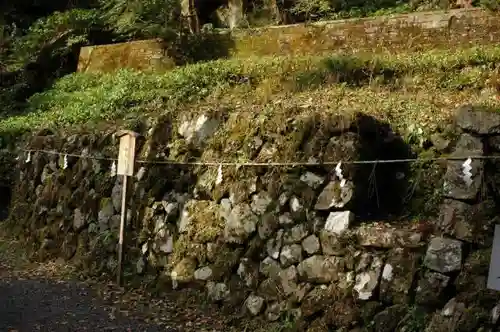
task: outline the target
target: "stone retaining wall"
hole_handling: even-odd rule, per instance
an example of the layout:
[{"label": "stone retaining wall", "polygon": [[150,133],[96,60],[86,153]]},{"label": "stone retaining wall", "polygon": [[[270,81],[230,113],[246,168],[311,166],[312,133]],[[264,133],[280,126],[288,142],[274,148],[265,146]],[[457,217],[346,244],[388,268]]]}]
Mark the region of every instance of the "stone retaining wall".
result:
[{"label": "stone retaining wall", "polygon": [[[218,167],[155,165],[138,165],[131,185],[127,232],[126,271],[137,278],[154,273],[164,288],[203,287],[211,300],[253,316],[261,315],[271,321],[291,316],[304,331],[328,331],[327,327],[349,331],[492,331],[497,326],[499,293],[485,289],[494,224],[498,214],[498,175],[496,162],[473,158],[470,185],[462,179],[462,161],[447,161],[442,172],[414,173],[402,164],[342,166],[342,178],[330,165],[281,169],[258,167]],[[362,116],[354,117],[306,114],[325,127],[307,127],[299,115],[287,123],[277,122],[283,129],[274,128],[262,118],[202,111],[177,120],[166,118],[152,125],[138,144],[137,152],[141,159],[211,160],[242,160],[243,156],[254,161],[283,160],[284,154],[303,161],[322,161],[403,158],[409,155],[389,155],[402,143],[388,127],[374,124]],[[116,266],[116,240],[119,220],[121,181],[109,175],[110,163],[104,160],[68,158],[68,168],[62,168],[58,157],[33,153],[31,164],[22,161],[9,222],[16,227],[37,258],[62,257],[92,274],[113,273]],[[500,114],[465,106],[457,110],[457,138],[442,148],[444,153],[464,157],[499,153]],[[32,139],[30,148],[47,149],[104,157],[116,156],[116,141],[111,133],[100,135],[86,133],[65,137],[47,132]],[[441,216],[426,215],[419,209],[409,218],[396,218],[394,207],[403,203],[402,187],[418,191],[418,180],[431,183],[444,199],[436,199]],[[260,122],[262,131],[240,136],[243,121],[253,128]],[[373,195],[373,175],[379,192]],[[386,221],[373,221],[384,215]],[[436,196],[424,196],[428,201]]]}]

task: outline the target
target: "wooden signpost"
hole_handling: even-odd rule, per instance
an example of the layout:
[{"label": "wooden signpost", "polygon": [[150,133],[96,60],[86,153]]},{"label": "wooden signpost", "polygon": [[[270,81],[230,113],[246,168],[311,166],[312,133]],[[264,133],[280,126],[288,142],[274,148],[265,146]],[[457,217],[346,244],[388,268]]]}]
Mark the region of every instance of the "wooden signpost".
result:
[{"label": "wooden signpost", "polygon": [[135,159],[135,148],[136,138],[140,135],[131,131],[124,130],[118,132],[116,136],[120,138],[119,154],[118,158],[117,175],[123,175],[122,191],[121,214],[119,237],[118,257],[117,276],[117,284],[121,286],[122,276],[123,245],[124,239],[124,232],[127,212],[126,202],[127,204],[127,180],[128,176],[133,176]]}]

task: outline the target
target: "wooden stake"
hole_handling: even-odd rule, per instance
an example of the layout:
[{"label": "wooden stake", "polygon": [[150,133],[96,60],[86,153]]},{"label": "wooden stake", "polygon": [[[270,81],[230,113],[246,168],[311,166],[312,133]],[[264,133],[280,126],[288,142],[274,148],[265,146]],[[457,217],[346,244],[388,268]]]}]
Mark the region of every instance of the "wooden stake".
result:
[{"label": "wooden stake", "polygon": [[135,149],[135,143],[136,139],[139,135],[136,133],[129,131],[121,131],[116,134],[120,139],[120,147],[118,159],[117,175],[122,175],[123,177],[122,190],[121,215],[119,235],[118,258],[117,275],[117,283],[120,287],[122,283],[123,254],[125,226],[127,214],[127,180],[128,176],[133,176],[134,171]]},{"label": "wooden stake", "polygon": [[117,284],[121,287],[122,277],[123,255],[124,232],[127,212],[127,205],[126,207],[127,199],[127,175],[123,175],[122,199],[121,206],[121,217],[119,235],[118,259]]}]

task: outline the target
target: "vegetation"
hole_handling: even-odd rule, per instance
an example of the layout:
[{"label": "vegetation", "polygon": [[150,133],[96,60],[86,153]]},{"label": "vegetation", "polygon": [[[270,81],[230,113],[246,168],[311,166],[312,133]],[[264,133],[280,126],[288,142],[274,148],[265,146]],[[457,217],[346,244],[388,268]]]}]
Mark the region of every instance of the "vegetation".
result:
[{"label": "vegetation", "polygon": [[[0,121],[0,131],[5,136],[14,136],[36,128],[72,125],[156,113],[187,103],[198,102],[205,99],[231,95],[235,98],[242,94],[264,99],[274,94],[297,93],[327,88],[332,95],[342,91],[354,99],[364,98],[373,93],[397,91],[417,94],[428,93],[427,97],[442,95],[470,95],[490,86],[495,78],[495,68],[500,59],[500,47],[493,46],[486,48],[475,47],[458,52],[452,51],[430,51],[426,53],[414,54],[383,55],[371,57],[335,55],[331,56],[273,57],[248,60],[221,60],[185,66],[165,73],[143,73],[123,70],[117,73],[105,74],[89,74],[75,73],[58,80],[50,90],[33,95],[28,101],[26,113],[7,117]],[[394,94],[391,98],[402,98]],[[368,94],[365,89],[372,89]]]},{"label": "vegetation", "polygon": [[[167,39],[174,45],[185,47],[184,54],[192,54],[196,40],[186,43],[175,43],[183,38],[177,0],[82,0],[69,3],[61,1],[23,1],[0,4],[0,130],[3,141],[35,128],[71,125],[129,117],[171,108],[183,104],[221,96],[228,98],[230,91],[236,99],[238,94],[251,92],[254,99],[265,101],[274,95],[292,92],[298,93],[327,87],[335,94],[339,89],[352,95],[360,94],[367,95],[364,89],[375,86],[387,90],[449,91],[453,89],[472,92],[486,87],[493,76],[492,71],[499,58],[498,47],[474,48],[455,53],[447,51],[435,51],[417,55],[387,55],[374,57],[330,55],[323,56],[279,57],[274,56],[247,61],[235,60],[221,60],[191,65],[163,74],[149,74],[124,71],[114,74],[97,75],[89,74],[70,74],[75,70],[80,46],[155,37]],[[345,16],[360,16],[391,11],[399,11],[419,9],[418,1],[409,2],[397,0],[345,1],[318,0],[312,1],[297,0],[289,10],[294,16],[312,20]],[[494,9],[496,4],[490,0],[487,7]]]}]

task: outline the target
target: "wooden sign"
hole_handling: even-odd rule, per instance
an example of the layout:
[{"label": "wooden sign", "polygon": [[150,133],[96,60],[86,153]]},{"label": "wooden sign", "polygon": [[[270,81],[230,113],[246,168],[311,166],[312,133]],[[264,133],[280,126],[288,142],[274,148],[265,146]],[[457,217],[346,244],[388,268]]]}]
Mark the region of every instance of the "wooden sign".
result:
[{"label": "wooden sign", "polygon": [[494,290],[500,291],[500,225],[496,225],[495,227],[493,244],[490,262],[490,266],[488,276],[487,288]]},{"label": "wooden sign", "polygon": [[117,284],[121,286],[123,252],[124,234],[127,209],[126,202],[127,204],[127,180],[128,176],[133,176],[134,171],[135,151],[135,142],[138,135],[137,133],[130,131],[121,131],[116,134],[120,139],[117,174],[123,176],[122,191],[121,214],[119,237],[118,257],[117,280]]},{"label": "wooden sign", "polygon": [[134,170],[135,152],[135,148],[136,138],[138,135],[137,133],[130,131],[122,131],[118,133],[118,137],[120,137],[119,155],[118,158],[117,174],[127,176],[133,176]]}]

